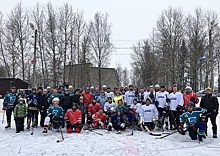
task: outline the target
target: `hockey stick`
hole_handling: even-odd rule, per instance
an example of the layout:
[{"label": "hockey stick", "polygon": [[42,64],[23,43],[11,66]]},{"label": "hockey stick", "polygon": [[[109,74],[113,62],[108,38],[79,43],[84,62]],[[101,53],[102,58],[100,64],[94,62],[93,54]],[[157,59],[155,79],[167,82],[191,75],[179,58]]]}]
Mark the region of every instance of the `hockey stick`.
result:
[{"label": "hockey stick", "polygon": [[62,140],[57,140],[57,143],[64,141],[64,138],[61,126],[59,128],[61,134]]},{"label": "hockey stick", "polygon": [[5,110],[4,110],[3,114],[2,125],[4,122]]},{"label": "hockey stick", "polygon": [[92,130],[89,131],[97,134],[103,136],[103,134]]},{"label": "hockey stick", "polygon": [[33,135],[35,123],[36,123],[36,120],[35,117],[36,119],[35,114],[36,112],[34,110],[34,118],[32,124],[32,130],[31,135]]},{"label": "hockey stick", "polygon": [[[173,112],[171,109],[170,112],[172,116],[175,126],[176,127],[178,127],[176,122],[176,118],[175,120]],[[169,110],[170,108],[170,102],[168,102]]]},{"label": "hockey stick", "polygon": [[150,135],[155,136],[160,136],[163,135],[158,133],[156,134],[157,133],[152,133],[149,128],[145,125],[144,124],[143,122],[142,125]]}]

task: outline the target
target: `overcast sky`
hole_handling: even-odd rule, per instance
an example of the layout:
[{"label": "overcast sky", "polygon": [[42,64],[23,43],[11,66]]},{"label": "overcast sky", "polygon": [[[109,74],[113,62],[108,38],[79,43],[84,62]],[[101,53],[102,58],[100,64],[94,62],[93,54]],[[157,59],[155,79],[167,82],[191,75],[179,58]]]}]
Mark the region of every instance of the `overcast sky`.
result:
[{"label": "overcast sky", "polygon": [[[138,41],[138,40],[148,38],[156,24],[156,22],[162,11],[168,8],[169,6],[182,8],[184,13],[192,13],[196,7],[200,7],[205,10],[215,10],[220,16],[219,6],[220,8],[220,0],[50,0],[54,5],[58,7],[62,5],[66,2],[72,5],[75,10],[83,10],[85,19],[88,21],[93,18],[93,17],[96,12],[109,13],[109,22],[113,24],[112,33],[112,37],[114,46],[123,49],[115,49],[112,54],[110,67],[115,67],[117,63],[120,63],[123,68],[126,67],[129,69],[131,68],[130,61],[131,63],[130,55],[132,51],[128,49],[126,50],[122,48],[130,47]],[[47,3],[47,0],[0,0],[0,11],[6,16],[16,4],[21,1],[24,7],[32,7],[38,3],[43,4]]]}]

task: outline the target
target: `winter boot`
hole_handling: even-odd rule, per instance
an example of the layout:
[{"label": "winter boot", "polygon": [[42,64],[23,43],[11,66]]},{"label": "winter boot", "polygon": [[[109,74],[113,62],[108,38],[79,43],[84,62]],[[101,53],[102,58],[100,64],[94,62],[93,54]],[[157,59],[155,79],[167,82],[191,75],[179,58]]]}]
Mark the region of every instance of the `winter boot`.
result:
[{"label": "winter boot", "polygon": [[11,127],[11,126],[10,122],[8,122],[6,127],[4,128],[6,129],[10,129]]},{"label": "winter boot", "polygon": [[30,129],[30,125],[27,125],[27,129],[29,130]]},{"label": "winter boot", "polygon": [[203,141],[202,137],[199,137],[199,141],[202,142]]},{"label": "winter boot", "polygon": [[48,131],[46,127],[44,127],[44,129],[42,133],[46,134]]},{"label": "winter boot", "polygon": [[217,134],[213,134],[213,138],[217,138]]}]

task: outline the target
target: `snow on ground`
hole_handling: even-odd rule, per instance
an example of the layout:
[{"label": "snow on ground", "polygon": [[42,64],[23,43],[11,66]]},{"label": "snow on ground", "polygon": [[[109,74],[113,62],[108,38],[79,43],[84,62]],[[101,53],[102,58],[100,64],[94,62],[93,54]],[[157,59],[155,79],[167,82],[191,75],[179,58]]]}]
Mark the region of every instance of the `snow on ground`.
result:
[{"label": "snow on ground", "polygon": [[[89,132],[83,131],[79,134],[67,134],[63,128],[63,131],[65,140],[63,142],[57,143],[57,139],[61,139],[60,133],[49,131],[47,136],[42,135],[42,128],[38,127],[37,129],[34,129],[34,133],[32,136],[30,129],[29,131],[25,129],[25,131],[18,134],[15,133],[14,121],[11,130],[5,130],[6,122],[2,123],[2,118],[3,114],[0,112],[0,156],[71,156],[75,155],[80,156],[96,156],[100,155],[105,156],[144,156],[148,155],[155,156],[183,156],[181,155],[190,156],[215,156],[219,155],[220,151],[220,136],[219,134],[217,139],[213,139],[211,126],[209,121],[208,133],[208,137],[201,144],[197,141],[192,141],[187,134],[184,136],[177,133],[165,138],[160,140],[155,138],[155,136],[149,136],[146,132],[134,131],[134,136],[126,136],[126,134],[130,134],[132,130],[128,129],[121,134],[110,133],[110,134],[102,130],[97,130],[104,135],[102,136],[97,134],[93,132]],[[218,128],[218,132],[220,135],[220,115],[219,114],[217,120]],[[26,129],[26,122],[25,127]],[[1,100],[0,103],[1,106]]]},{"label": "snow on ground", "polygon": [[[159,140],[160,139],[155,140],[155,136],[149,136],[146,132],[134,131],[134,136],[126,136],[126,134],[130,134],[131,130],[127,129],[123,134],[107,133],[102,130],[97,130],[104,135],[102,136],[97,134],[93,132],[89,132],[83,131],[79,134],[74,133],[72,134],[67,134],[63,128],[64,136],[65,140],[63,142],[57,143],[57,139],[61,139],[60,133],[56,132],[49,131],[47,136],[42,135],[42,128],[33,129],[35,134],[31,135],[31,131],[26,130],[18,134],[15,133],[15,128],[13,123],[12,129],[8,130],[3,129],[7,122],[3,124],[0,123],[0,156],[66,156],[70,155],[89,156],[95,156],[99,155],[108,156],[143,156],[147,155],[156,156],[183,156],[181,155],[190,156],[215,156],[219,155],[220,151],[220,135],[218,135],[218,139],[213,139],[212,136],[211,126],[209,126],[208,133],[208,137],[201,144],[197,141],[191,141],[188,134],[184,136],[176,133],[166,138]],[[217,120],[218,125],[220,126],[220,114]],[[2,114],[0,114],[0,121],[2,121]],[[220,127],[217,131],[220,132]]]}]

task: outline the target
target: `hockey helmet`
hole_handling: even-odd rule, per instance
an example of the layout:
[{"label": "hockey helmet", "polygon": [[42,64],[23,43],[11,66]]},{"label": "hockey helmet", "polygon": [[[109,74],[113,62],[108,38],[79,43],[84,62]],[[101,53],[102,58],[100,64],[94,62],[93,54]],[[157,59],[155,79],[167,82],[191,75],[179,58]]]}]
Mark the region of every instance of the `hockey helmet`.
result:
[{"label": "hockey helmet", "polygon": [[54,103],[55,102],[59,102],[60,101],[59,98],[55,98],[51,101]]}]

